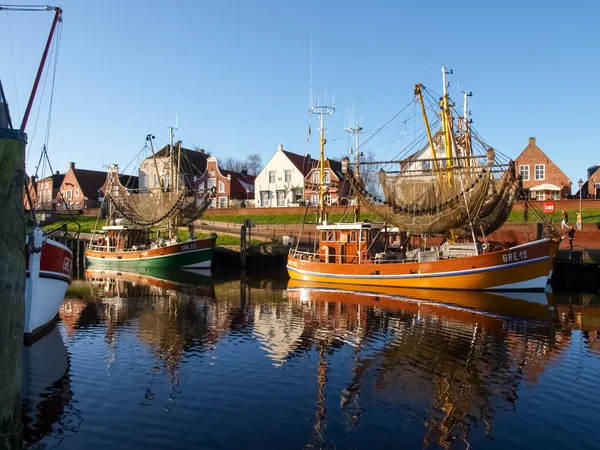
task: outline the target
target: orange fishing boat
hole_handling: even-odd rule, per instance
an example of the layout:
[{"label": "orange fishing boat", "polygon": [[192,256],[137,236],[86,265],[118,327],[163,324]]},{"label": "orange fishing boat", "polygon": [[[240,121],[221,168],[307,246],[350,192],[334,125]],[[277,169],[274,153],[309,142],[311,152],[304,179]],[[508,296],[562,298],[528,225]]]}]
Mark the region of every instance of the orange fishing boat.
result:
[{"label": "orange fishing boat", "polygon": [[[356,136],[356,163],[344,158],[341,168],[354,193],[355,209],[353,223],[328,224],[325,197],[330,195],[324,162],[325,128],[326,117],[333,112],[333,107],[312,107],[310,112],[319,116],[321,149],[319,171],[320,175],[317,235],[319,243],[310,249],[300,247],[300,242],[290,249],[287,265],[289,276],[295,280],[336,283],[355,286],[383,286],[409,288],[480,290],[543,290],[551,276],[553,259],[561,239],[550,223],[546,223],[548,236],[520,245],[505,245],[488,241],[487,235],[501,227],[508,217],[517,196],[522,190],[513,162],[487,145],[471,128],[465,92],[464,116],[456,115],[447,91],[446,75],[450,73],[442,67],[444,94],[439,103],[431,106],[439,121],[439,131],[432,133],[423,96],[426,88],[420,84],[415,85],[415,94],[421,106],[425,129],[421,136],[409,145],[409,149],[421,148],[414,153],[401,155],[396,160],[370,163],[382,165],[377,174],[384,200],[365,187],[369,184],[360,174],[360,150],[358,137],[361,127],[349,128]],[[382,224],[360,221],[360,204],[382,219]]]}]

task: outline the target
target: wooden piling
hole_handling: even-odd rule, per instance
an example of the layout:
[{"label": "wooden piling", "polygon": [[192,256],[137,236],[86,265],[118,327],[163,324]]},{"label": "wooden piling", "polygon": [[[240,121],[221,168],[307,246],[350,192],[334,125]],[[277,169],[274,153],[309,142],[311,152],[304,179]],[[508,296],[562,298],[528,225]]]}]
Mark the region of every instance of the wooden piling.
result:
[{"label": "wooden piling", "polygon": [[23,197],[24,189],[24,162],[26,135],[21,131],[0,127],[0,241],[3,245],[0,262],[0,450],[22,449],[22,433],[20,401],[22,382],[22,349],[24,332],[25,284],[25,242],[26,232]]}]

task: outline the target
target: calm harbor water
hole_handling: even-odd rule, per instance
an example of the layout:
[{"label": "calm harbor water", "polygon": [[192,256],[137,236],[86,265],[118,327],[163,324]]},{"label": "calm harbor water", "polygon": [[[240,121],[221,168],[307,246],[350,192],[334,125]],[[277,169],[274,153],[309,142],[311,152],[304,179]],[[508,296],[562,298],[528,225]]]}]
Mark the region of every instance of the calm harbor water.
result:
[{"label": "calm harbor water", "polygon": [[514,294],[504,296],[463,292],[390,291],[344,292],[325,286],[300,286],[283,280],[247,279],[243,281],[178,272],[146,275],[87,271],[86,280],[74,281],[62,306],[59,323],[48,335],[25,349],[24,370],[23,417],[25,437],[30,448],[116,449],[226,449],[249,448],[271,449],[480,448],[600,448],[600,297],[578,295]]}]

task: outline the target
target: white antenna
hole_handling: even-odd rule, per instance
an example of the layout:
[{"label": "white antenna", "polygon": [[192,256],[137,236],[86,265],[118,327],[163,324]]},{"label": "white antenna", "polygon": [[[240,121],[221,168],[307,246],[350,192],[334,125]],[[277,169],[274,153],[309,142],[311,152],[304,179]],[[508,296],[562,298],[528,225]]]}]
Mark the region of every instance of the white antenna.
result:
[{"label": "white antenna", "polygon": [[471,91],[467,91],[461,90],[459,84],[457,83],[458,90],[463,93],[464,98],[463,113],[463,118],[465,125],[468,123],[468,116],[471,114],[468,110],[468,104],[467,97],[472,97],[473,95]]},{"label": "white antenna", "polygon": [[449,86],[449,82],[446,81],[446,75],[450,74],[454,74],[452,70],[447,70],[445,66],[442,64],[443,84],[443,91],[444,97],[447,93],[447,87]]},{"label": "white antenna", "polygon": [[312,33],[310,36],[310,83],[309,104],[309,111],[311,107],[312,109],[313,103],[313,67],[312,46]]}]

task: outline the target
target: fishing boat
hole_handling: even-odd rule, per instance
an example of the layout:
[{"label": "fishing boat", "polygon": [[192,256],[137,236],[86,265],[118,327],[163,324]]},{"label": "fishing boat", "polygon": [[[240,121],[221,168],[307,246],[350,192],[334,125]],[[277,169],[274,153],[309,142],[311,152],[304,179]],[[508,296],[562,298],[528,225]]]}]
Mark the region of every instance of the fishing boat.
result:
[{"label": "fishing boat", "polygon": [[[94,231],[90,243],[84,252],[87,263],[96,266],[131,270],[147,268],[165,268],[210,269],[216,238],[215,234],[202,238],[194,238],[194,223],[210,205],[215,193],[214,188],[186,175],[182,168],[192,166],[193,162],[186,159],[186,152],[182,151],[180,142],[173,146],[173,134],[171,128],[171,141],[164,153],[155,153],[151,134],[146,139],[152,152],[154,183],[137,187],[130,181],[134,178],[119,176],[117,164],[109,167],[107,180],[101,189],[108,211],[105,225],[99,230]],[[178,234],[179,226],[186,226],[189,234],[187,240],[182,240]],[[129,180],[124,186],[123,179]]]},{"label": "fishing boat", "polygon": [[[71,279],[71,266],[73,255],[72,251],[66,244],[74,241],[78,237],[69,235],[64,227],[44,233],[36,218],[36,213],[26,185],[24,190],[28,196],[31,216],[24,244],[26,264],[25,297],[25,312],[24,331],[26,339],[30,340],[47,329],[57,315],[59,308]],[[54,11],[54,18],[24,115],[19,130],[13,127],[7,100],[0,81],[0,145],[12,146],[15,150],[24,152],[27,139],[25,131],[53,37],[62,19],[62,10],[56,7],[18,6],[1,6],[2,11]],[[43,147],[42,156],[47,156],[47,141]]]},{"label": "fishing boat", "polygon": [[[427,89],[419,83],[415,87],[415,99],[407,105],[420,104],[425,131],[408,146],[414,153],[406,152],[395,160],[369,163],[381,165],[377,175],[380,191],[370,192],[360,172],[365,163],[358,160],[360,153],[358,138],[359,126],[351,130],[356,132],[356,163],[344,157],[342,169],[353,190],[357,204],[352,223],[328,223],[324,198],[327,188],[323,175],[326,116],[334,111],[332,107],[311,107],[311,112],[319,117],[321,142],[319,199],[317,235],[320,244],[314,249],[301,248],[300,242],[289,250],[287,268],[290,278],[297,280],[359,285],[438,289],[487,290],[543,290],[551,276],[553,256],[557,253],[560,237],[551,224],[545,222],[548,236],[520,245],[510,245],[490,241],[487,235],[503,226],[521,189],[513,161],[493,149],[471,128],[465,91],[464,115],[456,113],[448,94],[446,77],[450,72],[443,66],[443,97],[430,103],[439,124],[437,128],[430,126],[423,93]],[[361,204],[384,221],[380,223],[359,220]]]}]

